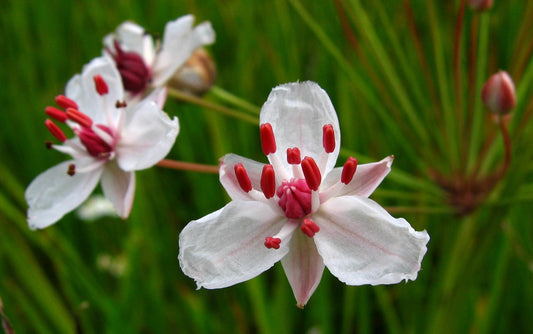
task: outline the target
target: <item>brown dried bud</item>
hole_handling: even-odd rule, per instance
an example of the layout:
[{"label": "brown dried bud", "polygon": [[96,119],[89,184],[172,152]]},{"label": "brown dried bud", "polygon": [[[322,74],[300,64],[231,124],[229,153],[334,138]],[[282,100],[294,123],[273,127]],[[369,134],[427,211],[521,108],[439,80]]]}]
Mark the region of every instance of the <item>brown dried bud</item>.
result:
[{"label": "brown dried bud", "polygon": [[513,81],[507,72],[503,71],[500,71],[491,76],[484,86],[481,93],[482,100],[485,106],[492,112],[499,115],[504,115],[509,113],[516,105],[516,98],[515,87]]},{"label": "brown dried bud", "polygon": [[207,92],[214,83],[217,74],[215,65],[212,59],[203,47],[195,51],[191,56],[178,70],[168,82],[168,85],[173,88],[177,89],[200,96]]},{"label": "brown dried bud", "polygon": [[493,0],[468,0],[468,2],[470,6],[473,10],[481,12],[489,9],[493,6]]}]

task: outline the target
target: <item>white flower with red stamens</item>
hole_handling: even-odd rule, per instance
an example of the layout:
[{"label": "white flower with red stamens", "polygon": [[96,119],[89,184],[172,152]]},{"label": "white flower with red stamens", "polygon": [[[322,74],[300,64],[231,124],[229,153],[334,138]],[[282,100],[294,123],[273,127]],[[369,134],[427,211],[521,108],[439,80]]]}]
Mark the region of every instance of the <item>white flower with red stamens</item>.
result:
[{"label": "white flower with red stamens", "polygon": [[[143,100],[132,106],[126,106],[124,99],[124,92],[120,75],[110,59],[104,57],[95,59],[85,66],[82,73],[75,76],[67,83],[66,96],[61,95],[56,98],[56,104],[62,108],[47,107],[45,111],[50,118],[46,120],[45,124],[52,134],[62,145],[47,143],[48,147],[70,155],[73,159],[51,168],[38,176],[27,188],[25,195],[29,207],[27,215],[29,226],[34,229],[47,227],[78,206],[89,196],[100,181],[104,194],[113,204],[119,216],[126,218],[129,214],[133,201],[135,185],[134,171],[151,167],[166,156],[172,146],[179,131],[178,118],[171,119],[161,109],[166,93],[164,88],[159,89]],[[63,123],[72,130],[75,136],[70,140],[55,122]]]},{"label": "white flower with red stamens", "polygon": [[131,98],[137,97],[145,92],[147,87],[162,87],[189,58],[195,50],[205,45],[212,44],[216,38],[210,22],[204,22],[193,28],[194,16],[186,15],[166,24],[161,46],[157,48],[152,37],[146,33],[142,27],[132,22],[126,21],[117,28],[114,34],[107,35],[104,39],[105,48],[104,52],[113,58],[122,77],[126,91],[130,94]]},{"label": "white flower with red stamens", "polygon": [[221,161],[220,181],[233,201],[221,209],[187,225],[180,235],[180,265],[185,274],[196,280],[198,286],[210,289],[227,287],[254,277],[281,261],[299,306],[305,305],[318,285],[325,266],[339,279],[349,285],[375,284],[391,284],[417,277],[429,237],[425,231],[416,232],[406,220],[393,218],[378,204],[367,198],[389,172],[393,157],[388,157],[379,162],[359,165],[354,158],[349,158],[343,167],[335,168],[340,144],[340,134],[337,116],[326,92],[313,82],[285,84],[274,88],[261,110],[260,131],[262,147],[270,163],[265,165],[233,154],[226,155]]}]

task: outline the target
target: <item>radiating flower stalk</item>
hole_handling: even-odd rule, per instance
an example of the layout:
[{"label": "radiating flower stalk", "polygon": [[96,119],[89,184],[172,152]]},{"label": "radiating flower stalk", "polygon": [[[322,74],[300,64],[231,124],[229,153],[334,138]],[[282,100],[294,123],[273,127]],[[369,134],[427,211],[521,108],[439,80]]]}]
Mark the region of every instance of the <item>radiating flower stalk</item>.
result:
[{"label": "radiating flower stalk", "polygon": [[2,326],[3,329],[6,334],[14,334],[15,332],[9,320],[5,314],[4,311],[2,299],[0,297],[0,315]]}]

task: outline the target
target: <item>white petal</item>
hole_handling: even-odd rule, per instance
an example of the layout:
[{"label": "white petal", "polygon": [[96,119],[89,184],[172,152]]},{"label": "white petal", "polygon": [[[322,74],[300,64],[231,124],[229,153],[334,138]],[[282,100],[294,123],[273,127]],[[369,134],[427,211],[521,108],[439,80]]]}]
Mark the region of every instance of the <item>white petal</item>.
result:
[{"label": "white petal", "polygon": [[154,42],[151,36],[145,32],[144,28],[130,21],[126,21],[116,28],[115,33],[107,35],[104,39],[104,45],[113,52],[115,52],[114,41],[117,40],[120,44],[121,50],[128,52],[134,52],[142,57],[146,65],[150,66],[153,60],[155,49]]},{"label": "white petal", "polygon": [[[349,184],[345,185],[343,184],[336,188],[335,196],[354,195],[367,197],[370,196],[388,174],[390,171],[394,156],[388,156],[380,161],[372,163],[358,165],[352,180]],[[340,182],[342,173],[342,167],[338,167],[329,172],[321,186],[321,191],[327,192],[329,187],[333,186],[335,183]]]},{"label": "white petal", "polygon": [[220,175],[220,181],[228,194],[233,200],[253,200],[254,198],[250,194],[243,191],[236,178],[234,170],[234,166],[239,163],[243,164],[251,181],[253,189],[261,191],[260,180],[264,164],[240,156],[235,154],[228,154],[221,158],[221,162],[219,171]]},{"label": "white petal", "polygon": [[190,15],[186,15],[168,23],[166,25],[160,52],[156,56],[152,69],[153,79],[152,85],[156,87],[164,85],[166,82],[177,70],[192,54],[198,48],[214,42],[215,36],[214,30],[209,22],[204,22],[193,28],[194,16]]},{"label": "white petal", "polygon": [[347,284],[352,285],[373,284],[371,285],[397,283],[403,280],[412,280],[416,279],[422,259],[427,249],[426,245],[429,240],[429,236],[426,231],[418,232],[413,229],[406,220],[393,218],[380,206],[369,198],[354,196],[344,196],[331,199],[322,205],[320,211],[314,216],[314,220],[321,229],[314,237],[318,250],[330,272]]},{"label": "white petal", "polygon": [[299,231],[296,231],[291,240],[290,251],[281,261],[297,302],[298,307],[302,308],[307,302],[316,289],[321,279],[324,268],[324,264],[322,259],[318,252],[313,240]]},{"label": "white petal", "polygon": [[117,213],[121,218],[125,219],[128,217],[131,210],[135,191],[135,176],[133,171],[127,172],[121,170],[115,161],[111,161],[106,164],[101,180],[101,184],[105,197],[111,201]]},{"label": "white petal", "polygon": [[314,82],[309,81],[300,83],[289,83],[278,86],[273,89],[261,110],[260,119],[260,124],[270,123],[273,129],[277,146],[276,154],[286,170],[290,170],[286,157],[286,149],[296,147],[300,149],[302,157],[309,156],[315,159],[317,163],[324,154],[323,141],[323,126],[329,124],[333,125],[336,145],[334,151],[327,155],[327,160],[323,174],[327,174],[335,165],[340,147],[340,130],[337,115],[327,93]]},{"label": "white petal", "polygon": [[279,249],[268,249],[264,246],[265,238],[273,235],[279,231],[287,219],[276,214],[265,203],[250,201],[232,201],[223,208],[198,220],[190,222],[182,231],[179,238],[179,259],[181,268],[186,275],[194,279],[198,286],[210,289],[227,287],[253,278],[271,267],[289,251],[288,244],[282,242]]},{"label": "white petal", "polygon": [[179,131],[179,126],[178,119],[175,117],[171,120],[166,113],[161,110],[155,102],[146,99],[133,107],[133,111],[129,108],[125,111],[127,115],[121,133],[121,137],[116,147],[117,157],[119,165],[122,169],[127,171],[144,169],[153,166],[167,155],[175,141],[177,135]]},{"label": "white petal", "polygon": [[27,214],[28,224],[31,229],[37,229],[44,228],[56,222],[67,213],[71,211],[81,204],[91,193],[97,184],[103,169],[99,168],[87,173],[77,173],[73,176],[67,175],[68,166],[76,161],[66,161],[47,170],[38,176],[31,183],[26,190],[25,197],[29,207]]},{"label": "white petal", "polygon": [[[92,119],[95,123],[102,124],[109,124],[108,112],[111,118],[115,119],[118,115],[117,108],[114,107],[115,103],[124,99],[124,94],[121,77],[114,64],[108,57],[100,57],[94,59],[89,63],[85,65],[81,74],[78,74],[69,80],[66,87],[66,96],[77,103],[80,111],[84,113]],[[100,75],[107,84],[109,90],[108,94],[101,96],[96,90],[94,80],[94,75]]]}]

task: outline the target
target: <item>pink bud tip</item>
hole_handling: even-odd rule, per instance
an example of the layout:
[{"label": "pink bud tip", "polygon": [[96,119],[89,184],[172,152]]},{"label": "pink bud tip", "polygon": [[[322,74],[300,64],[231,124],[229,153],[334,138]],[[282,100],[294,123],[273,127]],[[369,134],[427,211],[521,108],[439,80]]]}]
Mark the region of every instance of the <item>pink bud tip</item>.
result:
[{"label": "pink bud tip", "polygon": [[50,106],[49,106],[45,108],[45,113],[50,117],[56,120],[57,121],[64,123],[68,118],[65,112],[57,108]]},{"label": "pink bud tip", "polygon": [[280,247],[281,239],[279,238],[267,237],[266,236],[264,245],[269,249],[275,248],[273,249],[279,249]]},{"label": "pink bud tip", "polygon": [[92,125],[92,119],[88,116],[76,109],[71,108],[67,108],[66,113],[67,117],[71,120],[77,123],[86,128],[90,128]]},{"label": "pink bud tip", "polygon": [[275,173],[272,165],[271,165],[266,164],[263,168],[261,178],[261,188],[264,194],[267,199],[272,198],[274,195],[276,190],[276,186]]},{"label": "pink bud tip", "polygon": [[242,163],[241,163],[234,165],[234,169],[237,180],[240,186],[243,190],[243,191],[248,192],[252,190],[252,185],[249,177],[247,173],[245,168]]},{"label": "pink bud tip", "polygon": [[354,157],[349,157],[343,167],[342,173],[341,176],[341,181],[342,183],[347,184],[351,182],[356,171],[358,162],[357,159],[353,158]]},{"label": "pink bud tip", "polygon": [[499,115],[504,115],[509,113],[516,105],[516,96],[514,83],[508,73],[504,71],[499,71],[499,72],[491,76],[484,86],[481,95],[484,105],[492,112]]},{"label": "pink bud tip", "polygon": [[99,95],[104,95],[108,93],[109,91],[107,83],[105,81],[101,75],[95,75],[93,78],[95,85],[96,91],[97,91]]},{"label": "pink bud tip", "polygon": [[288,148],[287,151],[287,159],[288,163],[293,165],[302,163],[301,162],[301,154],[299,149],[295,147],[296,148]]},{"label": "pink bud tip", "polygon": [[46,119],[44,124],[55,138],[62,142],[64,142],[67,140],[66,136],[62,130],[51,120],[50,119]]},{"label": "pink bud tip", "polygon": [[473,10],[478,11],[484,11],[490,9],[493,5],[493,0],[468,0],[469,5]]},{"label": "pink bud tip", "polygon": [[326,153],[330,153],[334,151],[335,147],[335,135],[333,127],[331,124],[328,124],[323,126],[323,146],[326,152]]},{"label": "pink bud tip", "polygon": [[309,237],[313,237],[316,233],[320,231],[320,229],[318,225],[309,219],[304,219],[302,224],[300,228],[301,228],[302,232],[308,236]]},{"label": "pink bud tip", "polygon": [[260,136],[262,148],[265,155],[267,155],[271,153],[275,153],[277,148],[275,139],[271,124],[269,123],[264,123],[266,124],[261,124],[260,129]]},{"label": "pink bud tip", "polygon": [[321,174],[319,169],[315,161],[310,157],[305,157],[301,163],[302,170],[307,184],[310,189],[314,191],[318,190],[321,182]]},{"label": "pink bud tip", "polygon": [[56,103],[61,107],[65,109],[69,108],[78,109],[78,105],[72,100],[63,95],[59,95],[55,97],[55,99]]}]

